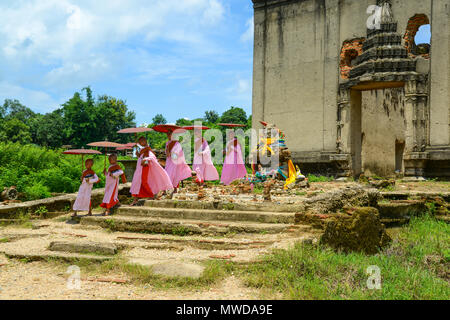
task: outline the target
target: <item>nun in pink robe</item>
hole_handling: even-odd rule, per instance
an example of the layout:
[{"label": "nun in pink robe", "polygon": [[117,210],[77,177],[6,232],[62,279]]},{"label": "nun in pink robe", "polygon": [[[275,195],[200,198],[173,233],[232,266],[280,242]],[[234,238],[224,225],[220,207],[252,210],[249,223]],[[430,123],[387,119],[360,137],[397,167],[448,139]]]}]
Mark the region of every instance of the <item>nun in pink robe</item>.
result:
[{"label": "nun in pink robe", "polygon": [[233,181],[244,178],[247,174],[246,168],[243,159],[242,151],[241,146],[237,139],[234,135],[234,131],[230,131],[231,133],[230,135],[231,141],[228,142],[226,149],[226,155],[222,171],[221,182],[225,185],[230,185]]},{"label": "nun in pink robe", "polygon": [[83,174],[82,184],[80,186],[76,200],[73,205],[73,209],[75,212],[80,211],[90,211],[91,207],[91,194],[93,187],[93,185],[99,181],[98,177],[94,172],[87,175]]},{"label": "nun in pink robe", "polygon": [[[171,180],[166,171],[162,167],[159,163],[154,153],[149,150],[148,156],[144,153],[139,156],[137,163],[136,170],[133,177],[132,184],[130,189],[130,193],[137,198],[139,198],[142,191],[142,185],[144,185],[142,179],[147,179],[147,184],[151,190],[153,195],[157,195],[161,191],[165,191],[173,189],[173,186]],[[142,174],[144,168],[142,164],[146,161],[147,162],[146,166],[148,166],[148,171],[146,175]]]},{"label": "nun in pink robe", "polygon": [[213,164],[211,157],[211,152],[207,140],[200,137],[196,137],[194,145],[194,156],[193,169],[195,172],[199,172],[201,177],[203,181],[210,181],[219,180],[219,176],[217,170]]},{"label": "nun in pink robe", "polygon": [[110,165],[108,169],[104,171],[105,177],[106,178],[105,185],[105,192],[101,207],[106,209],[104,215],[110,215],[111,209],[118,205],[119,205],[118,188],[119,190],[119,178],[121,177],[123,183],[126,183],[126,178],[124,173],[120,166],[117,163],[117,155],[113,154],[109,156]]},{"label": "nun in pink robe", "polygon": [[171,139],[172,135],[172,132],[170,132],[166,135],[168,135],[169,140],[166,144],[166,164],[165,169],[171,180],[173,186],[175,190],[178,188],[180,182],[192,176],[192,172],[189,166],[187,165],[182,147],[180,142]]}]

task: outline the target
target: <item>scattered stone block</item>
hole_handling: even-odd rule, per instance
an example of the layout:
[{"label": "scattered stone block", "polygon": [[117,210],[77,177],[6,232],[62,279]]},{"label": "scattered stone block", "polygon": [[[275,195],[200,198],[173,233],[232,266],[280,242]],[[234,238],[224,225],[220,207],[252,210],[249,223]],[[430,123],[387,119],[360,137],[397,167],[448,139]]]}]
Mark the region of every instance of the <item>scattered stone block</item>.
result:
[{"label": "scattered stone block", "polygon": [[64,242],[56,241],[50,243],[49,248],[50,251],[54,251],[76,253],[95,253],[105,255],[113,255],[117,253],[117,248],[114,244],[110,243],[83,242]]},{"label": "scattered stone block", "polygon": [[387,245],[391,241],[390,237],[386,234],[385,226],[381,223],[378,210],[375,208],[366,207],[368,208],[358,208],[350,217],[346,215],[338,215],[327,223],[324,233],[321,238],[321,243],[329,246],[336,250],[346,252],[363,252],[367,254],[376,254],[379,250]]},{"label": "scattered stone block", "polygon": [[395,187],[396,181],[394,180],[370,180],[369,178],[369,185],[377,189],[384,189],[390,187]]}]

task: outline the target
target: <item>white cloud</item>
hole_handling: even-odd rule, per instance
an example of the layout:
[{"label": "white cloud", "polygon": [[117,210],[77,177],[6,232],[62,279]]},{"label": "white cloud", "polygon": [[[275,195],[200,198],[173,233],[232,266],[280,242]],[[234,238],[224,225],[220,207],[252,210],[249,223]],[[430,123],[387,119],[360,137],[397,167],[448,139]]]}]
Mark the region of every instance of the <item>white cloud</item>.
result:
[{"label": "white cloud", "polygon": [[[0,20],[2,24],[0,31],[0,41],[3,45],[0,51],[0,64],[13,64],[17,70],[26,69],[30,65],[48,66],[50,70],[43,77],[46,85],[65,84],[69,81],[75,83],[103,77],[122,67],[119,61],[124,58],[118,53],[118,48],[133,47],[135,42],[138,51],[150,45],[154,41],[159,40],[173,42],[174,46],[178,45],[195,47],[199,51],[209,51],[211,46],[206,37],[209,28],[219,23],[224,15],[224,8],[220,0],[86,0],[43,0],[21,1],[3,1],[0,5]],[[137,68],[141,61],[132,61]],[[132,63],[127,61],[128,66]]]},{"label": "white cloud", "polygon": [[39,112],[45,113],[53,110],[59,108],[59,103],[54,100],[51,96],[44,92],[30,89],[27,89],[17,85],[13,85],[3,81],[4,82],[0,82],[0,101],[4,101],[6,99],[16,99],[20,96],[20,102],[28,107]]},{"label": "white cloud", "polygon": [[233,85],[226,90],[228,94],[228,99],[232,102],[238,102],[247,107],[251,106],[252,94],[252,82],[250,79],[240,78],[238,77]]},{"label": "white cloud", "polygon": [[254,38],[254,19],[253,17],[249,19],[248,19],[246,23],[246,30],[241,36],[241,41],[244,42],[252,42]]}]

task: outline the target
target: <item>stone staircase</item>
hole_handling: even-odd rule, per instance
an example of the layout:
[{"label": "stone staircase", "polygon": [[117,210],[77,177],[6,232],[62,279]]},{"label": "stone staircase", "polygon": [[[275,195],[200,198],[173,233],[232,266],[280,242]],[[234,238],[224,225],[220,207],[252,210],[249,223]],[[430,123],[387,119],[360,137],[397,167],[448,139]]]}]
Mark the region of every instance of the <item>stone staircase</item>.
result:
[{"label": "stone staircase", "polygon": [[[33,230],[8,229],[0,230],[0,238],[8,238],[12,240],[7,243],[0,243],[0,253],[4,253],[7,257],[33,260],[60,259],[66,261],[81,259],[88,259],[95,263],[119,257],[130,263],[155,267],[163,274],[165,269],[173,271],[173,265],[178,265],[180,269],[203,266],[203,261],[214,259],[227,260],[239,263],[250,263],[274,249],[286,249],[299,241],[316,242],[322,232],[309,225],[295,223],[295,206],[286,206],[270,203],[253,203],[249,205],[226,202],[206,202],[186,200],[143,201],[139,207],[121,206],[112,216],[101,216],[100,212],[95,212],[92,217],[82,216],[76,219],[60,218],[35,222]],[[104,252],[116,252],[113,254],[104,254]]]},{"label": "stone staircase", "polygon": [[281,212],[269,210],[277,207],[274,205],[270,206],[258,205],[248,206],[247,210],[239,210],[246,206],[225,206],[221,203],[190,201],[164,200],[162,201],[148,201],[141,203],[144,205],[136,207],[123,206],[113,215],[107,217],[101,216],[84,217],[80,219],[81,226],[95,226],[115,232],[124,232],[142,234],[160,234],[185,237],[193,236],[230,238],[239,237],[249,239],[262,235],[275,235],[293,238],[307,234],[309,235],[315,232],[311,226],[307,225],[295,224],[295,212]]}]

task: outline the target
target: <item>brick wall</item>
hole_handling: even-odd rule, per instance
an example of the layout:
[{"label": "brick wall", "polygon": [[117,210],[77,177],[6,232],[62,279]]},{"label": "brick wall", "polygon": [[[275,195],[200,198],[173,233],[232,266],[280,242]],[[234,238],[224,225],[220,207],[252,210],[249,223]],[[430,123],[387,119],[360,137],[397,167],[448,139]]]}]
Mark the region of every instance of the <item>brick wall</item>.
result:
[{"label": "brick wall", "polygon": [[[404,44],[408,51],[410,57],[414,58],[419,55],[414,54],[413,50],[415,46],[415,37],[420,27],[424,25],[430,24],[429,18],[424,14],[416,14],[409,20],[404,37]],[[428,54],[421,54],[424,58],[429,59],[430,55]]]},{"label": "brick wall", "polygon": [[363,44],[366,38],[359,38],[355,39],[349,40],[344,41],[343,46],[341,50],[340,57],[340,74],[342,79],[348,79],[350,71],[353,67],[351,64],[351,60],[355,59],[355,58],[363,53]]}]

